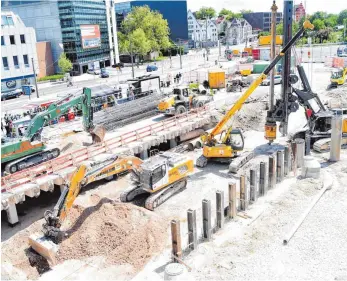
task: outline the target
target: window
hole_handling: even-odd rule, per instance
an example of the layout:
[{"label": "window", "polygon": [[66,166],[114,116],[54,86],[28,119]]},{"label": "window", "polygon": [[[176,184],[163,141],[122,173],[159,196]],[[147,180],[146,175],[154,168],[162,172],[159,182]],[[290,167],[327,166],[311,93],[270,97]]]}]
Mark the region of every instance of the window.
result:
[{"label": "window", "polygon": [[7,17],[8,25],[14,25],[14,24],[13,20],[11,16],[9,16]]},{"label": "window", "polygon": [[17,56],[13,56],[13,60],[15,68],[19,68],[18,57]]},{"label": "window", "polygon": [[23,34],[21,34],[20,37],[21,43],[24,44],[26,43],[25,39],[25,35]]},{"label": "window", "polygon": [[1,25],[4,26],[14,25],[14,24],[13,20],[11,16],[2,15],[1,18]]},{"label": "window", "polygon": [[5,70],[9,70],[7,57],[2,57],[3,66]]},{"label": "window", "polygon": [[4,36],[1,36],[1,45],[4,46],[5,44],[4,40]]},{"label": "window", "polygon": [[25,67],[29,67],[28,55],[23,55],[23,59]]},{"label": "window", "polygon": [[11,45],[15,45],[15,39],[14,35],[10,35],[10,41]]}]

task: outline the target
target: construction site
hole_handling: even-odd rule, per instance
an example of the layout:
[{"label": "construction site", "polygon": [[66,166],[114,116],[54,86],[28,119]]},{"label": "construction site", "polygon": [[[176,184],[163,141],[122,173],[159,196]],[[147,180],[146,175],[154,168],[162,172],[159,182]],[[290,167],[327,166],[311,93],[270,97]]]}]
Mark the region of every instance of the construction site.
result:
[{"label": "construction site", "polygon": [[[296,43],[304,33],[315,27],[307,19],[295,34],[288,28],[278,45],[272,33],[271,44],[228,50],[218,59],[221,66],[205,65],[172,78],[165,86],[161,75],[149,75],[127,80],[123,85],[97,85],[63,97],[30,120],[24,137],[2,143],[1,246],[1,280],[296,280],[347,280],[347,149],[347,58],[320,54],[312,47],[297,53]],[[46,122],[67,114],[73,106],[78,113],[72,121],[44,126]],[[271,60],[264,61],[254,55],[257,49],[271,48]],[[284,25],[291,27],[291,16],[284,12]],[[284,11],[289,10],[291,1],[285,1]],[[275,75],[281,75],[281,83],[275,83]]]}]

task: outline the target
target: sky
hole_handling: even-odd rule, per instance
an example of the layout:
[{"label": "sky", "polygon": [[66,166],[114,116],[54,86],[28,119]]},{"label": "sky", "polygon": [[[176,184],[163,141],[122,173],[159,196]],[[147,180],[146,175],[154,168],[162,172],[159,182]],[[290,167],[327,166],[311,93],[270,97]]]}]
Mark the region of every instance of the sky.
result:
[{"label": "sky", "polygon": [[[188,9],[194,11],[198,10],[203,6],[212,7],[218,12],[223,8],[236,12],[243,9],[247,10],[249,9],[255,12],[264,12],[269,11],[272,4],[273,0],[187,0]],[[328,13],[333,13],[337,14],[342,10],[347,9],[347,0],[303,0],[302,2],[304,5],[308,14],[312,14],[317,11],[324,11]],[[283,11],[283,0],[277,1],[276,1],[279,11]],[[294,0],[295,4],[299,4],[302,0]]]}]

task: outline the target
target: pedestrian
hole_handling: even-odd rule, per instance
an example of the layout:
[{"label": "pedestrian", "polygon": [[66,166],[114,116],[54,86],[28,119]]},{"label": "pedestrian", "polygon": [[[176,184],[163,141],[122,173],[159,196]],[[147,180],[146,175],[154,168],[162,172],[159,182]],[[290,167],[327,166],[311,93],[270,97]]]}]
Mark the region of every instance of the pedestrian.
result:
[{"label": "pedestrian", "polygon": [[9,126],[8,124],[9,132],[9,136],[12,137],[12,131],[13,133],[12,129],[13,131],[13,125],[12,121],[13,120],[9,121]]}]

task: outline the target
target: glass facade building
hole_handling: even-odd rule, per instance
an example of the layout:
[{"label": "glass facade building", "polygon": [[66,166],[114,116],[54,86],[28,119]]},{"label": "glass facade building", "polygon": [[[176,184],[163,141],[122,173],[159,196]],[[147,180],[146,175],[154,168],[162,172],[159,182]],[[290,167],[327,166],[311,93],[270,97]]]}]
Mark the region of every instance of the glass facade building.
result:
[{"label": "glass facade building", "polygon": [[[106,6],[104,1],[96,0],[89,0],[79,1],[81,0],[63,1],[59,0],[58,5],[62,37],[64,51],[69,59],[73,62],[73,71],[80,72],[86,72],[90,68],[94,68],[95,63],[100,62],[100,67],[109,66],[110,64],[110,51],[106,10]],[[100,35],[100,45],[90,48],[83,47],[82,42],[81,25],[95,25],[99,27]]]},{"label": "glass facade building", "polygon": [[115,7],[117,22],[117,26],[118,30],[121,30],[121,23],[133,7],[147,5],[152,10],[157,11],[163,15],[163,18],[167,20],[170,30],[170,38],[176,42],[180,40],[188,40],[188,33],[187,10],[187,0],[176,0],[178,1],[166,0],[159,1],[157,0],[133,0],[119,3],[115,3]]},{"label": "glass facade building", "polygon": [[[254,12],[256,13],[252,13],[244,14],[243,16],[251,25],[253,29],[259,29],[265,31],[270,31],[271,29],[271,12]],[[282,22],[283,16],[282,12],[278,12],[276,15],[276,24],[278,24]]]}]

